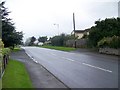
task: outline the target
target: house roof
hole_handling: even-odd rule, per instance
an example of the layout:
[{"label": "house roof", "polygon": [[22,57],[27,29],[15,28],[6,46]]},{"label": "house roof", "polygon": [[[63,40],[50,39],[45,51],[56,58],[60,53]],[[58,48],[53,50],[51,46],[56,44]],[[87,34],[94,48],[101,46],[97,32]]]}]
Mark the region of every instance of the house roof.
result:
[{"label": "house roof", "polygon": [[73,32],[78,33],[84,33],[86,31],[82,30],[76,30]]},{"label": "house roof", "polygon": [[84,30],[76,30],[73,32],[80,33],[88,32],[90,29],[86,29]]},{"label": "house roof", "polygon": [[71,33],[71,34],[75,32],[76,33],[80,33],[89,32],[90,30],[90,28],[83,30],[75,30],[74,32],[74,29]]},{"label": "house roof", "polygon": [[84,30],[87,31],[87,32],[91,30],[90,28]]}]

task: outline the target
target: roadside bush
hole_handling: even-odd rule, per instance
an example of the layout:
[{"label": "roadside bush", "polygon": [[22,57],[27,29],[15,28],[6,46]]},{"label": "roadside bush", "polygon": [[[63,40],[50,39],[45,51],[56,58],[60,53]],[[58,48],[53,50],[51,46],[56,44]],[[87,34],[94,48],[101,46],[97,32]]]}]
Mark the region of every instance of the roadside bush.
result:
[{"label": "roadside bush", "polygon": [[111,40],[109,47],[110,45],[110,48],[120,48],[120,37],[118,36],[113,36],[112,38],[112,42]]},{"label": "roadside bush", "polygon": [[52,47],[53,46],[66,46],[66,41],[73,39],[77,39],[73,36],[75,35],[67,35],[63,33],[61,35],[55,36],[50,39]]},{"label": "roadside bush", "polygon": [[98,42],[97,45],[99,47],[103,47],[116,48],[120,48],[120,37],[118,36],[115,36],[111,37],[105,37]]},{"label": "roadside bush", "polygon": [[4,45],[1,39],[0,40],[0,59],[1,61],[3,57],[2,52]]},{"label": "roadside bush", "polygon": [[4,45],[1,39],[0,40],[0,60],[2,60],[4,55],[9,55],[10,51],[10,49],[8,48],[4,48]]},{"label": "roadside bush", "polygon": [[109,37],[105,37],[98,42],[98,47],[105,47],[109,46],[112,39]]},{"label": "roadside bush", "polygon": [[10,49],[8,48],[3,48],[2,53],[4,55],[9,55],[10,53]]},{"label": "roadside bush", "polygon": [[1,39],[0,40],[0,49],[4,48],[4,45]]}]

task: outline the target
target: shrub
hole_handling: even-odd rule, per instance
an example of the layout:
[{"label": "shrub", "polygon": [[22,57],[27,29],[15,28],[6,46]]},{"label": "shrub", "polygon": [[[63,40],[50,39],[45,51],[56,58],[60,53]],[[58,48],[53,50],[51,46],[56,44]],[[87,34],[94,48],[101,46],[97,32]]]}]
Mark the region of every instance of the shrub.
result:
[{"label": "shrub", "polygon": [[99,47],[105,47],[116,48],[120,48],[120,37],[118,36],[115,36],[111,37],[105,37],[98,42],[97,45]]},{"label": "shrub", "polygon": [[0,40],[0,49],[4,48],[4,45],[1,39]]},{"label": "shrub", "polygon": [[109,46],[110,42],[111,42],[111,38],[109,37],[105,37],[99,41],[97,45],[99,46],[97,47],[105,47]]},{"label": "shrub", "polygon": [[110,48],[120,48],[120,37],[118,36],[113,36],[112,38],[112,42],[111,40],[109,47],[110,45]]},{"label": "shrub", "polygon": [[5,48],[2,50],[2,54],[5,55],[9,55],[10,51],[10,49],[9,48]]},{"label": "shrub", "polygon": [[2,52],[4,45],[1,39],[0,40],[0,60],[4,59],[3,58]]}]

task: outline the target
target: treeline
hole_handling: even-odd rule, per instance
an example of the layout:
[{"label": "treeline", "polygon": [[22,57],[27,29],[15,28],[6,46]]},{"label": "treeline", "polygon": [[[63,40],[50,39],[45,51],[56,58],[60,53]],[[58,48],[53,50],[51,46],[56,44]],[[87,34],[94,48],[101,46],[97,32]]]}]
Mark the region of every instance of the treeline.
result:
[{"label": "treeline", "polygon": [[66,41],[68,40],[75,39],[74,35],[67,35],[63,33],[61,35],[55,36],[51,38],[50,37],[51,45],[56,46],[66,46]]},{"label": "treeline", "polygon": [[45,43],[47,40],[48,39],[47,36],[43,36],[38,38],[38,40],[36,37],[32,36],[33,37],[30,37],[26,40],[25,45],[28,46],[38,45],[40,42],[43,43]]},{"label": "treeline", "polygon": [[[47,36],[42,36],[38,38],[38,39],[33,36],[28,38],[25,43],[25,45],[31,46],[36,45],[40,44],[38,43],[43,43],[44,45],[48,44],[46,45],[59,46],[66,46],[66,41],[68,40],[75,39],[74,35],[69,35],[62,33],[62,34],[54,36],[55,37],[50,37],[49,40]],[[76,37],[76,39],[77,39],[77,38]]]}]

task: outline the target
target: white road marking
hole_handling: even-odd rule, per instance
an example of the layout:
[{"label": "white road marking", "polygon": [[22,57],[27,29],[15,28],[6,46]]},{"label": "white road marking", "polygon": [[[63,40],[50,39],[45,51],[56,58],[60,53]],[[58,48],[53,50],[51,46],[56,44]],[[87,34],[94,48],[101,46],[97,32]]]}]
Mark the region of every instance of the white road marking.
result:
[{"label": "white road marking", "polygon": [[56,54],[52,53],[50,54],[56,56]]},{"label": "white road marking", "polygon": [[26,54],[31,58],[32,58],[31,55],[30,55],[25,51]]},{"label": "white road marking", "polygon": [[62,57],[62,58],[73,62],[75,60],[68,58]]},{"label": "white road marking", "polygon": [[[112,72],[113,71],[109,70],[99,67],[95,66],[85,63],[81,63],[84,65],[94,68],[107,72],[112,73]],[[32,59],[33,59],[34,62],[38,63],[38,61],[37,61],[30,55],[26,52],[27,55]],[[61,58],[66,59],[70,61],[74,62],[75,60],[68,58],[63,57]],[[56,56],[56,54],[52,53],[50,54]],[[77,61],[76,60],[76,62],[77,62]]]},{"label": "white road marking", "polygon": [[95,66],[85,63],[81,63],[84,65],[91,67],[102,70],[103,71],[113,73],[111,72],[113,71],[109,70],[102,68]]},{"label": "white road marking", "polygon": [[36,63],[38,63],[38,61],[37,61],[32,57],[31,59]]},{"label": "white road marking", "polygon": [[38,63],[38,61],[37,61],[33,58],[32,58],[34,62]]},{"label": "white road marking", "polygon": [[68,60],[73,62],[74,60],[69,58],[65,58]]},{"label": "white road marking", "polygon": [[38,63],[38,61],[37,61],[29,54],[25,51],[26,54],[36,63]]}]

